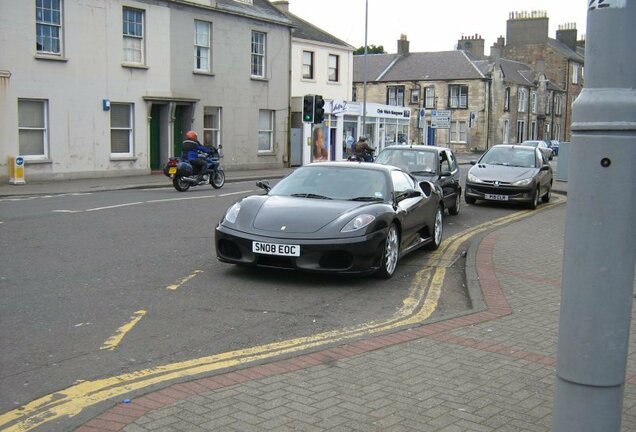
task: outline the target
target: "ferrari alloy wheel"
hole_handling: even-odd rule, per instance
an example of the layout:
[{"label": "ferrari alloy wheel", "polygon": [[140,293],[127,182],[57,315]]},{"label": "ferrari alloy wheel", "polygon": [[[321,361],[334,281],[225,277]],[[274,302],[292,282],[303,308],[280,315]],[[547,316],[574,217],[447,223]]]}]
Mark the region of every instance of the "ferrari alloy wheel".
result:
[{"label": "ferrari alloy wheel", "polygon": [[432,232],[432,241],[426,246],[430,250],[437,250],[441,244],[443,231],[443,211],[441,206],[439,206],[436,212],[434,223],[434,226]]},{"label": "ferrari alloy wheel", "polygon": [[186,191],[190,188],[190,184],[183,180],[184,179],[180,176],[178,175],[174,177],[173,181],[173,185],[177,191],[181,192],[185,192]]},{"label": "ferrari alloy wheel", "polygon": [[382,261],[380,269],[378,271],[377,276],[384,279],[388,279],[392,277],[396,269],[399,257],[399,236],[397,226],[393,223],[388,229]]}]

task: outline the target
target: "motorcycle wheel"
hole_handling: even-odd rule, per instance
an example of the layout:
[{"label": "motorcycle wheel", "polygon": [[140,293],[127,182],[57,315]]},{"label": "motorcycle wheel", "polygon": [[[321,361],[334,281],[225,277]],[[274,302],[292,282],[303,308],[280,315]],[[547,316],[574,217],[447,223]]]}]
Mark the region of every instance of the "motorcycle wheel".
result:
[{"label": "motorcycle wheel", "polygon": [[177,191],[181,192],[185,192],[186,191],[190,188],[190,184],[186,182],[182,179],[182,176],[178,176],[178,175],[173,178],[173,185]]},{"label": "motorcycle wheel", "polygon": [[218,170],[211,174],[210,181],[211,186],[216,189],[222,188],[225,182],[225,175],[223,170]]}]

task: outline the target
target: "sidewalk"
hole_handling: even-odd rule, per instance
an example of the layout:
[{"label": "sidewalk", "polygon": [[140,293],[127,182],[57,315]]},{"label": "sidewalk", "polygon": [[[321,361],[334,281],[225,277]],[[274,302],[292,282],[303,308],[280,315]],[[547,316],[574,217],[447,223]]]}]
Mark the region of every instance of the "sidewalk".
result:
[{"label": "sidewalk", "polygon": [[[474,284],[470,292],[480,292],[486,310],[324,350],[173,385],[135,398],[129,403],[117,403],[82,426],[76,432],[124,431],[128,432],[225,431],[363,431],[508,432],[521,431],[551,431],[561,278],[565,204],[532,215],[490,233],[479,241],[472,241],[466,260],[467,283]],[[632,351],[629,356],[622,431],[636,431],[636,356]],[[631,334],[633,347],[636,326],[633,321]]]}]

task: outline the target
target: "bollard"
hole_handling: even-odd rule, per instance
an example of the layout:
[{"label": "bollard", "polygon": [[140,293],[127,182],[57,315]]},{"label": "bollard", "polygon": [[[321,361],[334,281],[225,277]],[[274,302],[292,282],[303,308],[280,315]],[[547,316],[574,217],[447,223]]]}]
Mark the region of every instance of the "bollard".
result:
[{"label": "bollard", "polygon": [[25,184],[24,173],[24,158],[20,156],[9,156],[9,163],[10,173],[9,180],[10,184],[18,185]]}]

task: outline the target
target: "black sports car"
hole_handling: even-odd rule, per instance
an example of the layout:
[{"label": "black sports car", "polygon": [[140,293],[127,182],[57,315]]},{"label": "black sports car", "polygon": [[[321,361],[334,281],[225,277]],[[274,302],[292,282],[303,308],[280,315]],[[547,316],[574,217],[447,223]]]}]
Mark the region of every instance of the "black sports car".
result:
[{"label": "black sports car", "polygon": [[412,176],[396,167],[370,163],[346,162],[318,162],[298,168],[270,189],[269,182],[261,181],[256,184],[268,192],[263,195],[254,195],[244,198],[230,207],[216,228],[215,237],[217,257],[222,262],[237,264],[345,274],[373,274],[385,278],[392,277],[400,257],[422,246],[437,250],[442,240],[442,194],[440,188],[427,181],[417,182]]}]

